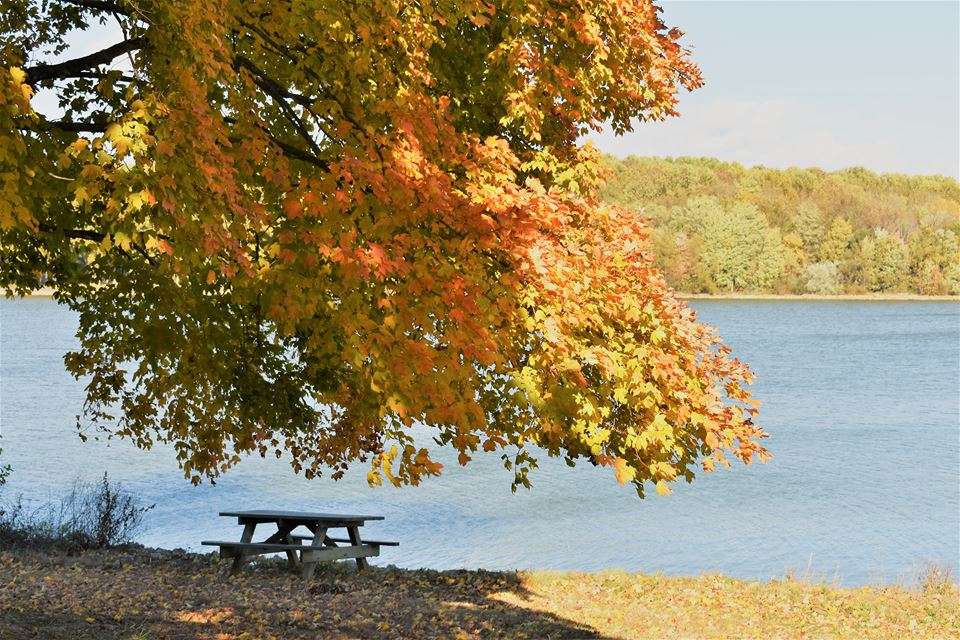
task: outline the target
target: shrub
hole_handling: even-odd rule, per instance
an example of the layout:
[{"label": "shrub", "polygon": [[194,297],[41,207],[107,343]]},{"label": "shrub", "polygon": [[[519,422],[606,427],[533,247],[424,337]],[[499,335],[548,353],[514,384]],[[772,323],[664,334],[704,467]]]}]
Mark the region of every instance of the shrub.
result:
[{"label": "shrub", "polygon": [[[8,465],[0,464],[0,488],[6,483],[7,478],[12,470],[12,468]],[[2,454],[2,448],[0,448],[0,454]]]},{"label": "shrub", "polygon": [[95,483],[74,482],[67,494],[57,501],[49,502],[32,509],[19,497],[0,513],[0,543],[33,546],[51,546],[71,551],[115,546],[129,543],[142,528],[143,516],[156,505],[145,505],[136,497],[109,480],[105,472],[102,479]]},{"label": "shrub", "polygon": [[960,264],[955,263],[948,266],[944,274],[944,286],[948,294],[953,295],[960,295]]},{"label": "shrub", "polygon": [[809,265],[806,269],[806,274],[805,291],[809,293],[824,295],[836,294],[841,292],[841,279],[839,270],[836,264],[832,262],[822,262]]},{"label": "shrub", "polygon": [[950,593],[956,590],[957,586],[957,582],[955,578],[951,567],[934,563],[928,563],[919,570],[917,577],[917,581],[921,590],[925,593]]}]

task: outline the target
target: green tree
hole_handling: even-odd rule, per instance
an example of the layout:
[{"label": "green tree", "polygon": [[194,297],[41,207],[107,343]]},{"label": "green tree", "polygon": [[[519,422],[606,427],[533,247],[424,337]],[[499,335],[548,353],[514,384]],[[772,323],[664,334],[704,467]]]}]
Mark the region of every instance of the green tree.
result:
[{"label": "green tree", "polygon": [[776,290],[778,284],[784,274],[787,262],[787,250],[782,240],[779,229],[765,228],[763,232],[763,241],[761,250],[751,279],[747,279],[751,288],[760,291]]},{"label": "green tree", "polygon": [[869,246],[867,256],[868,262],[866,266],[866,284],[871,291],[882,292],[901,290],[906,283],[908,272],[907,250],[902,240],[898,237],[882,229],[877,229]]},{"label": "green tree", "polygon": [[773,285],[783,272],[784,264],[784,253],[783,244],[779,234],[769,229],[763,216],[755,206],[736,202],[727,209],[714,199],[695,199],[688,204],[687,215],[694,220],[703,244],[701,258],[712,282],[719,290],[728,291],[758,290]]},{"label": "green tree", "polygon": [[679,251],[676,240],[676,234],[666,228],[656,228],[651,232],[652,244],[656,266],[671,285],[683,278],[679,271],[680,260]]},{"label": "green tree", "polygon": [[681,290],[700,293],[716,293],[718,289],[703,258],[703,240],[699,235],[680,232],[677,236],[678,248],[680,249],[684,268],[684,278],[680,283]]},{"label": "green tree", "polygon": [[792,231],[783,235],[784,271],[784,287],[787,292],[800,293],[803,289],[803,278],[806,266],[806,256],[803,246],[802,238],[796,232]]},{"label": "green tree", "polygon": [[947,266],[943,274],[943,287],[946,293],[950,295],[960,295],[960,263],[956,263],[956,262]]},{"label": "green tree", "polygon": [[820,245],[819,258],[821,262],[831,262],[839,264],[848,258],[853,237],[853,227],[844,217],[834,217],[831,222]]},{"label": "green tree", "polygon": [[809,200],[804,200],[798,207],[793,220],[794,228],[803,240],[804,249],[809,260],[815,260],[819,253],[820,246],[824,235],[823,216],[817,204]]},{"label": "green tree", "polygon": [[960,245],[956,236],[952,230],[942,228],[938,229],[928,225],[922,225],[908,238],[908,247],[910,259],[909,272],[914,290],[927,294],[940,294],[946,292],[947,286],[943,276],[950,266],[960,261]]},{"label": "green tree", "polygon": [[[737,203],[755,205],[764,216],[767,225],[780,231],[785,250],[784,272],[774,286],[775,290],[804,291],[806,265],[817,262],[835,262],[840,270],[843,286],[851,291],[867,291],[866,276],[873,244],[869,241],[870,251],[863,252],[863,239],[879,226],[908,239],[911,256],[910,276],[905,286],[915,291],[945,290],[950,265],[939,257],[943,249],[928,250],[914,246],[916,232],[923,236],[921,244],[931,244],[932,234],[939,230],[960,235],[960,182],[943,176],[913,176],[875,173],[859,168],[828,172],[817,169],[776,169],[752,167],[705,158],[682,158],[664,159],[632,157],[610,162],[616,177],[604,191],[609,200],[641,206],[646,210],[667,210],[669,215],[654,218],[655,226],[687,231],[694,247],[698,237],[695,222],[696,208],[688,204],[701,200],[728,208]],[[694,265],[691,272],[698,274],[689,285],[682,285],[688,290],[718,290],[709,267]],[[843,210],[843,217],[819,215]]]}]

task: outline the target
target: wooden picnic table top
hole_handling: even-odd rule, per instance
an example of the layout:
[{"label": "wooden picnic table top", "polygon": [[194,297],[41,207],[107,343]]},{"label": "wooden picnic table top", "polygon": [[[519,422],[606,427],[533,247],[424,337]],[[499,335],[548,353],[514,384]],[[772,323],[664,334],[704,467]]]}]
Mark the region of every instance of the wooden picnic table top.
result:
[{"label": "wooden picnic table top", "polygon": [[288,521],[298,521],[306,523],[330,523],[341,522],[362,523],[366,521],[383,520],[385,516],[322,513],[294,511],[270,510],[245,510],[241,511],[224,511],[219,513],[220,516],[229,517],[236,517],[240,520],[262,522],[276,522],[280,520]]}]

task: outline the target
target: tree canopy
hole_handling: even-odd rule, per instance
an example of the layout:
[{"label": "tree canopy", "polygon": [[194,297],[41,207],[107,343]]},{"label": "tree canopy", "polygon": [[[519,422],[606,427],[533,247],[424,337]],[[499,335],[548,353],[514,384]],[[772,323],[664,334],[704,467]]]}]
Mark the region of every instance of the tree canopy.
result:
[{"label": "tree canopy", "polygon": [[671,286],[685,292],[858,293],[914,292],[923,294],[960,295],[960,183],[951,177],[878,174],[857,167],[829,173],[819,169],[749,167],[707,158],[631,158],[606,160],[614,175],[602,188],[604,199],[639,211],[651,217],[656,261]]},{"label": "tree canopy", "polygon": [[[79,348],[65,357],[68,370],[88,383],[80,427],[101,429],[145,447],[170,442],[186,475],[195,482],[220,475],[248,453],[288,455],[296,472],[341,476],[353,461],[370,462],[370,483],[416,484],[442,467],[410,434],[413,424],[428,425],[438,444],[456,447],[462,465],[478,450],[500,451],[517,484],[528,485],[534,448],[612,468],[618,481],[669,493],[669,483],[736,458],[767,457],[747,385],[753,374],[674,296],[653,264],[643,217],[599,201],[603,165],[594,151],[576,140],[604,123],[621,133],[640,121],[676,116],[677,92],[701,85],[700,74],[654,4],[645,0],[535,0],[491,2],[315,1],[11,0],[0,18],[0,259],[0,281],[10,295],[47,285],[79,315]],[[92,53],[74,51],[75,35],[112,23],[119,38]],[[38,91],[56,97],[60,112],[34,110]]]}]

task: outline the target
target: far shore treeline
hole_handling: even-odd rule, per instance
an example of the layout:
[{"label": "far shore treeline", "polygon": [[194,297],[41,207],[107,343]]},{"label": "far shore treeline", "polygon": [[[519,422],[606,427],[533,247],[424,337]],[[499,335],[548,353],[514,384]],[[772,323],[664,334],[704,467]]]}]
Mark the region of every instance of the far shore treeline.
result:
[{"label": "far shore treeline", "polygon": [[607,200],[642,212],[651,218],[653,247],[657,263],[673,288],[687,293],[756,293],[803,294],[913,293],[929,295],[960,295],[960,183],[950,177],[879,174],[857,167],[829,173],[819,169],[777,169],[753,167],[706,158],[669,159],[632,156],[624,159],[606,159],[613,172],[603,194]]}]

